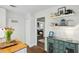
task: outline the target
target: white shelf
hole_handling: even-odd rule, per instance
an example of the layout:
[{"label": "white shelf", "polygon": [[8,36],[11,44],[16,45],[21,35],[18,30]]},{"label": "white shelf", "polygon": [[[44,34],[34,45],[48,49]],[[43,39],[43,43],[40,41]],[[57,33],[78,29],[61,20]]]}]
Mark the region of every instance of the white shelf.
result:
[{"label": "white shelf", "polygon": [[57,18],[64,17],[73,16],[75,14],[66,14],[68,15],[64,15],[56,16],[50,16],[50,18]]},{"label": "white shelf", "polygon": [[74,26],[50,26],[53,27],[76,27]]}]

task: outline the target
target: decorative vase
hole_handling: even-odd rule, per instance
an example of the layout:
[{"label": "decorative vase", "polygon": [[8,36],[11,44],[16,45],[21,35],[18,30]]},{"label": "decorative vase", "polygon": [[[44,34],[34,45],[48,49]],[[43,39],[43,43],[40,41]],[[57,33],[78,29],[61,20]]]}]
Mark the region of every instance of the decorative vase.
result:
[{"label": "decorative vase", "polygon": [[13,29],[8,27],[6,28],[5,29],[5,35],[6,43],[10,43],[11,41],[11,36],[13,32]]},{"label": "decorative vase", "polygon": [[10,43],[11,41],[11,34],[8,32],[5,33],[6,43]]}]

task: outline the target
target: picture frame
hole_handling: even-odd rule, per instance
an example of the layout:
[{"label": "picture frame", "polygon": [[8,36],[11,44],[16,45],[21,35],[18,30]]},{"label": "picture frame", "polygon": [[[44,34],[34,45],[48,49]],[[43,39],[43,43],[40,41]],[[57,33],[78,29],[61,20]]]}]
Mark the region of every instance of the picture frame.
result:
[{"label": "picture frame", "polygon": [[60,7],[62,8],[58,8],[58,15],[62,15],[66,13],[66,7]]}]

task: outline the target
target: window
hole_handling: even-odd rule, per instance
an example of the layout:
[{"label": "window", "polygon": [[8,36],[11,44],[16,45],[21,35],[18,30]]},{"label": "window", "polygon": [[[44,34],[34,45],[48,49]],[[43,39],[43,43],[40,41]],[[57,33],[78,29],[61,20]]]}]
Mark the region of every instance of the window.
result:
[{"label": "window", "polygon": [[3,32],[2,28],[0,28],[0,39],[4,38],[4,30]]}]

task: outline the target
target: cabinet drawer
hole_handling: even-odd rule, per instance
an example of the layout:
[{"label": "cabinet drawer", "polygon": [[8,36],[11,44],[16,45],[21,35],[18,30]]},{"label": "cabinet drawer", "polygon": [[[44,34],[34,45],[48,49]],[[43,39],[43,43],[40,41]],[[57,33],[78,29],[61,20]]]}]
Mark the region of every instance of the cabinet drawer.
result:
[{"label": "cabinet drawer", "polygon": [[54,42],[58,44],[59,41],[58,40],[54,40],[56,41]]},{"label": "cabinet drawer", "polygon": [[60,48],[58,46],[60,45],[55,43],[54,44],[54,48]]},{"label": "cabinet drawer", "polygon": [[64,47],[70,48],[68,47],[70,47],[70,43],[66,42],[65,41]]},{"label": "cabinet drawer", "polygon": [[58,41],[60,42],[58,43],[63,45],[65,43],[62,41]]},{"label": "cabinet drawer", "polygon": [[54,43],[54,40],[52,39],[49,40],[48,38],[48,42]]},{"label": "cabinet drawer", "polygon": [[75,49],[75,47],[76,45],[72,43],[71,45],[70,43],[70,47],[74,49]]}]

